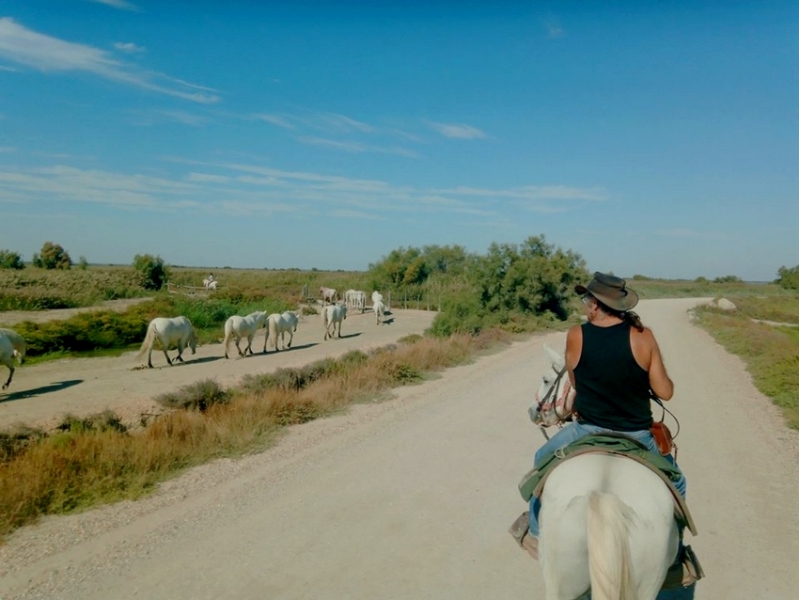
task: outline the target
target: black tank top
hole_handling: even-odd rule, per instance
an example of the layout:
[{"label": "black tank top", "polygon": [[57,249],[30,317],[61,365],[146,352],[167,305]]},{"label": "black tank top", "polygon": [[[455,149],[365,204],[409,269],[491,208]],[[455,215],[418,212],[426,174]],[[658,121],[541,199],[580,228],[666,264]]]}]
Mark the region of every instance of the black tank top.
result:
[{"label": "black tank top", "polygon": [[589,323],[582,324],[583,345],[580,358],[574,372],[576,387],[575,409],[579,415],[580,421],[612,430],[623,431],[649,430],[653,422],[650,404],[648,373],[636,361],[632,352],[630,340],[630,323],[623,322],[610,327],[599,327]]}]

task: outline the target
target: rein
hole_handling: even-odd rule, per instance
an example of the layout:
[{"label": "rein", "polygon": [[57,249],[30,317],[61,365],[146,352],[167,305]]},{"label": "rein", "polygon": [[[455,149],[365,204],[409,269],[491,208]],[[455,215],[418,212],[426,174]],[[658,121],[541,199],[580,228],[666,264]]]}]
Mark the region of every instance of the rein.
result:
[{"label": "rein", "polygon": [[[557,425],[559,429],[563,427],[563,422],[565,421],[565,417],[559,413],[557,409],[556,394],[561,386],[561,382],[567,371],[567,367],[564,365],[557,373],[554,381],[552,385],[543,397],[538,402],[537,407],[539,414],[543,414],[543,408],[546,404],[551,402],[555,414],[558,418]],[[551,438],[546,431],[546,425],[539,425],[539,428],[547,441]]]}]

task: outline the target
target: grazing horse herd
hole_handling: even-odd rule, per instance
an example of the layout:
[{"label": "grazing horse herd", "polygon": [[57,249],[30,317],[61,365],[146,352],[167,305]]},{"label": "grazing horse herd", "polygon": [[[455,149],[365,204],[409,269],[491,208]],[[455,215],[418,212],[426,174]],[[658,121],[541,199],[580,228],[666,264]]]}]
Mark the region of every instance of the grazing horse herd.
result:
[{"label": "grazing horse herd", "polygon": [[[239,356],[253,355],[252,342],[257,331],[263,327],[265,331],[263,354],[267,352],[267,344],[272,338],[275,351],[291,349],[293,335],[297,330],[299,315],[292,311],[267,315],[266,311],[257,311],[245,316],[234,315],[227,320],[224,327],[224,357],[229,358],[229,342],[234,341]],[[148,325],[145,338],[135,359],[140,360],[146,353],[148,367],[153,368],[152,353],[157,343],[170,366],[175,361],[183,362],[183,351],[188,348],[195,354],[197,341],[195,329],[187,317],[180,316],[172,318],[156,317]],[[345,294],[344,303],[339,303],[336,289],[321,287],[320,294],[323,303],[322,320],[325,332],[324,340],[341,337],[341,326],[347,315],[347,309],[365,311],[366,292],[349,289]],[[1,389],[6,389],[11,382],[15,371],[14,359],[21,365],[27,352],[23,337],[11,329],[0,329],[0,364],[9,368],[9,375]],[[376,291],[371,295],[377,325],[385,313],[385,305],[381,294]],[[174,358],[170,358],[168,350],[176,346],[178,353]],[[245,337],[248,342],[243,352],[239,344]],[[216,284],[216,280],[211,279],[207,284]],[[290,337],[287,344],[285,340],[286,333]]]}]

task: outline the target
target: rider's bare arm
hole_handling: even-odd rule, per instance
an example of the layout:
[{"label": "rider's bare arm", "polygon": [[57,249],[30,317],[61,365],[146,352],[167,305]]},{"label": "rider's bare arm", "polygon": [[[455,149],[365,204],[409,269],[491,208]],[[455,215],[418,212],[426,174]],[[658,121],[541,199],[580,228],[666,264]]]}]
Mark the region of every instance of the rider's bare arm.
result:
[{"label": "rider's bare arm", "polygon": [[582,348],[582,330],[580,326],[574,326],[568,330],[567,336],[565,354],[565,362],[573,389],[576,384],[575,382],[574,371],[580,359]]},{"label": "rider's bare arm", "polygon": [[674,389],[673,383],[667,373],[659,347],[652,332],[649,328],[645,328],[641,333],[634,329],[631,330],[631,344],[634,356],[639,365],[648,372],[651,390],[662,400],[671,400]]}]

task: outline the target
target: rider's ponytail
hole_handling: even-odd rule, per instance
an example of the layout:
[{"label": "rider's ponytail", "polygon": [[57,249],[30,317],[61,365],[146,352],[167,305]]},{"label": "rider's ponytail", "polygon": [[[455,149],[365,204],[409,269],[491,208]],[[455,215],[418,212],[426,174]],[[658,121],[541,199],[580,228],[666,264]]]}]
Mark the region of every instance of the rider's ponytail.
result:
[{"label": "rider's ponytail", "polygon": [[622,319],[628,323],[633,327],[640,332],[643,332],[644,327],[640,318],[638,314],[633,311],[626,311],[620,315]]}]

